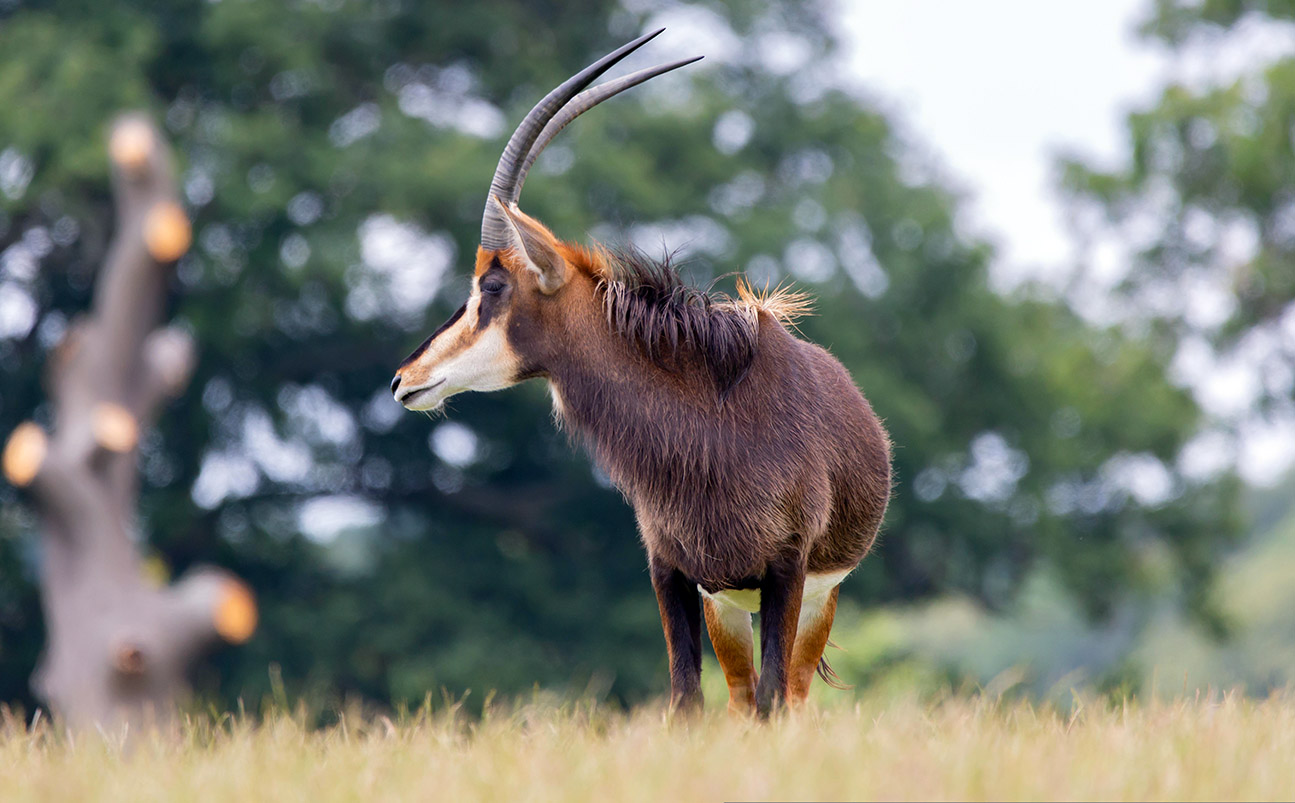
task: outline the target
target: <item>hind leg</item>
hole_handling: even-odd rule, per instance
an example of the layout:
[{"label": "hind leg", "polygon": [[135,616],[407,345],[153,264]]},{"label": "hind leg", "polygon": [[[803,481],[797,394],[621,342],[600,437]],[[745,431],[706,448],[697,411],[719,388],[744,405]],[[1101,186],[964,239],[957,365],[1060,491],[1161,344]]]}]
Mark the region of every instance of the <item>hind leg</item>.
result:
[{"label": "hind leg", "polygon": [[774,710],[784,705],[788,696],[791,662],[806,579],[804,557],[797,554],[788,554],[768,563],[760,585],[761,664],[756,691],[756,707],[759,717],[767,719]]},{"label": "hind leg", "polygon": [[737,715],[749,715],[754,708],[757,677],[753,662],[753,631],[750,613],[707,597],[704,601],[704,613],[709,637],[727,682],[730,696],[728,707],[729,713]]},{"label": "hind leg", "polygon": [[802,603],[796,637],[789,669],[788,690],[788,702],[790,706],[799,706],[806,701],[814,676],[827,643],[836,611],[839,586],[835,586],[828,592],[817,598],[805,598]]}]

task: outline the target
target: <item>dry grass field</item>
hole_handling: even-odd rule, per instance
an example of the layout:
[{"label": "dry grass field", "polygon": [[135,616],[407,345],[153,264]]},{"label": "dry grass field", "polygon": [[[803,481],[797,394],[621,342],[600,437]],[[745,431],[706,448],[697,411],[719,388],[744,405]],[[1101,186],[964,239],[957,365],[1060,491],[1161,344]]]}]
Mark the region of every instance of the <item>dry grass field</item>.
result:
[{"label": "dry grass field", "polygon": [[473,721],[448,713],[409,716],[401,719],[345,717],[334,727],[309,730],[296,718],[281,715],[257,724],[236,718],[189,722],[178,736],[137,736],[129,748],[99,736],[72,739],[40,724],[30,731],[10,719],[0,734],[0,798],[6,801],[377,801],[381,800],[692,801],[783,799],[1155,799],[1295,799],[1295,701],[1283,696],[1261,701],[1225,695],[1214,699],[1142,704],[1090,701],[1065,712],[1026,704],[953,697],[932,704],[901,700],[807,710],[761,725],[713,713],[689,722],[665,722],[660,708],[646,707],[628,715],[578,707],[526,706]]}]

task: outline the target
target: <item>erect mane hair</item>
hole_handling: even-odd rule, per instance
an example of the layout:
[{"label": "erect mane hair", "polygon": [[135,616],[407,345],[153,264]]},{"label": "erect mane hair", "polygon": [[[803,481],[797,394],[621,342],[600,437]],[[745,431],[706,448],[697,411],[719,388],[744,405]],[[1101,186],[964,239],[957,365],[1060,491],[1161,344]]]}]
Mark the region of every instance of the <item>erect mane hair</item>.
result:
[{"label": "erect mane hair", "polygon": [[648,358],[667,370],[680,370],[690,356],[703,364],[714,384],[720,404],[747,375],[756,357],[761,309],[788,323],[808,309],[804,296],[780,290],[758,296],[741,280],[738,287],[738,298],[697,288],[685,283],[669,252],[658,261],[632,247],[600,254],[603,268],[601,287],[607,321],[613,332],[637,344]]}]

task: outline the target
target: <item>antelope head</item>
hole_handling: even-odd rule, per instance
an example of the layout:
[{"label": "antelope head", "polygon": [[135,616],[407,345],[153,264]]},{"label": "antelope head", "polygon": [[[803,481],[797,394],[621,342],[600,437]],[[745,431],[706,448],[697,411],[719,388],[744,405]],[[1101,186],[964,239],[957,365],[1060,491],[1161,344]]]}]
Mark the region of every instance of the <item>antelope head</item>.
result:
[{"label": "antelope head", "polygon": [[587,90],[590,84],[616,63],[660,33],[663,28],[627,44],[594,63],[552,90],[527,114],[509,140],[495,172],[486,201],[471,290],[468,301],[401,363],[390,386],[395,399],[410,410],[438,409],[448,397],[464,391],[494,391],[543,373],[538,341],[561,339],[555,328],[561,322],[563,306],[570,306],[575,262],[582,258],[583,250],[558,241],[545,226],[521,212],[517,204],[526,175],[539,154],[566,125],[597,104],[648,79],[696,61],[699,57],[642,70]]}]

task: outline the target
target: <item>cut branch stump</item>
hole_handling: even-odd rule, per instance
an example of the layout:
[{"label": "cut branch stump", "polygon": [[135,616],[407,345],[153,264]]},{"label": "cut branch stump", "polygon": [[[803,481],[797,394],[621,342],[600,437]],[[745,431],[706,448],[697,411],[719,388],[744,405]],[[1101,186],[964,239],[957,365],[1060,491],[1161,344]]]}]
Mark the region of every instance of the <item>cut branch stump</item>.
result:
[{"label": "cut branch stump", "polygon": [[29,421],[14,429],[0,457],[0,466],[9,482],[28,491],[39,515],[42,537],[41,596],[49,640],[33,680],[34,690],[72,727],[116,727],[126,723],[165,722],[188,692],[185,675],[191,662],[214,641],[245,642],[256,628],[257,608],[249,587],[227,572],[207,566],[194,569],[169,588],[155,588],[146,581],[136,546],[137,446],[167,400],[179,395],[188,384],[195,358],[194,342],[185,330],[162,326],[169,274],[191,243],[191,225],[179,201],[169,149],[153,124],[141,115],[128,115],[114,125],[109,142],[118,227],[96,284],[90,313],[72,327],[49,361],[49,383],[54,413],[52,433]]}]

